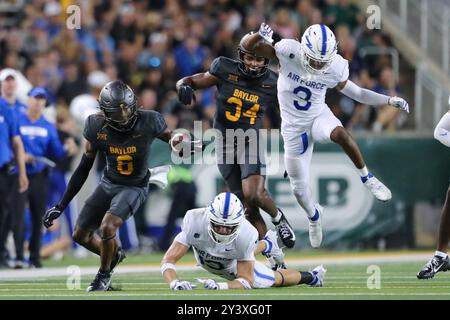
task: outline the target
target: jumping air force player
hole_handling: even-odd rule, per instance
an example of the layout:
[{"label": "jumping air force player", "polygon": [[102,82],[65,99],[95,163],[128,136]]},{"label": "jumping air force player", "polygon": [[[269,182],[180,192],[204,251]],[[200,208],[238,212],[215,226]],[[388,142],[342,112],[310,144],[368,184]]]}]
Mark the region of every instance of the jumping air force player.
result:
[{"label": "jumping air force player", "polygon": [[280,64],[277,91],[282,120],[281,131],[284,142],[286,171],[289,176],[293,192],[298,202],[308,215],[309,221],[309,234],[312,247],[320,247],[322,239],[321,217],[323,213],[323,209],[318,203],[314,203],[309,186],[309,172],[314,142],[327,142],[332,141],[340,145],[359,171],[362,182],[376,198],[382,201],[387,201],[391,199],[391,191],[372,174],[368,170],[358,146],[347,130],[343,128],[341,121],[337,119],[325,103],[326,90],[335,87],[348,97],[365,104],[372,105],[390,105],[405,111],[409,112],[408,102],[399,97],[391,97],[361,88],[348,79],[349,75],[348,61],[337,53],[337,43],[333,32],[326,26],[322,24],[316,24],[307,28],[302,37],[301,42],[293,39],[283,39],[272,46],[272,39],[273,31],[267,24],[263,23],[258,32],[246,38],[245,48],[268,58],[278,58]]}]

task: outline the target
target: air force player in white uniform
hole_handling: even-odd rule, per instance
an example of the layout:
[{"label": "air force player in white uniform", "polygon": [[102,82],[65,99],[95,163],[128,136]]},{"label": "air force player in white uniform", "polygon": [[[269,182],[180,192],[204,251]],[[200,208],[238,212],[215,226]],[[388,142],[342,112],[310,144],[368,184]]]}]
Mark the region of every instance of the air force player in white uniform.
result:
[{"label": "air force player in white uniform", "polygon": [[406,101],[399,97],[391,97],[361,88],[348,79],[349,75],[348,61],[337,53],[337,43],[333,32],[326,26],[322,24],[316,24],[307,28],[302,37],[301,42],[293,39],[284,39],[271,46],[273,32],[268,24],[262,23],[258,33],[252,34],[244,45],[247,50],[254,50],[257,54],[270,58],[278,58],[280,65],[278,84],[278,96],[282,119],[281,130],[284,142],[286,170],[289,176],[293,192],[298,202],[307,213],[310,225],[309,234],[312,247],[319,247],[322,241],[321,216],[324,209],[318,204],[313,202],[309,185],[309,171],[314,142],[327,142],[332,141],[340,145],[353,162],[358,170],[362,181],[377,199],[384,201],[390,200],[392,196],[390,190],[368,171],[360,151],[355,141],[334,115],[325,103],[325,95],[328,88],[336,88],[349,97],[364,104],[373,105],[391,105],[409,113],[409,107]]},{"label": "air force player in white uniform", "polygon": [[203,284],[204,288],[217,290],[234,289],[268,288],[274,286],[292,286],[300,284],[306,284],[312,286],[322,286],[324,275],[326,271],[321,265],[309,272],[301,272],[291,269],[281,269],[274,271],[261,262],[255,260],[255,254],[261,253],[265,255],[277,255],[279,261],[283,259],[283,254],[277,243],[276,232],[271,230],[263,240],[258,241],[258,232],[245,217],[243,205],[236,195],[228,192],[217,195],[208,207],[190,210],[186,214],[183,220],[182,230],[176,237],[162,260],[161,271],[165,280],[172,290],[191,290],[193,286],[187,281],[179,280],[176,271],[175,263],[186,254],[190,246],[192,246],[198,264],[207,271],[228,280],[227,282],[218,282],[212,279],[197,279]]}]

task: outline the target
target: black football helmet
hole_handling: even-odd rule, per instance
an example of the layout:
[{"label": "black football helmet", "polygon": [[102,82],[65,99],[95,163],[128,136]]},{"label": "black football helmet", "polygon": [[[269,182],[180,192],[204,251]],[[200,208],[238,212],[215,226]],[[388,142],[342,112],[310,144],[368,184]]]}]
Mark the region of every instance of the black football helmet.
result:
[{"label": "black football helmet", "polygon": [[101,110],[104,112],[107,125],[111,127],[111,128],[120,132],[125,132],[131,130],[135,125],[137,118],[137,100],[136,96],[131,88],[123,82],[119,80],[108,82],[101,90],[98,101]]},{"label": "black football helmet", "polygon": [[[238,48],[238,59],[240,63],[239,66],[240,71],[246,76],[256,78],[266,74],[269,63],[269,59],[264,57],[258,56],[253,52],[246,49],[243,44],[244,44],[246,37],[247,37],[253,34],[253,31],[244,35],[240,41]],[[244,57],[245,55],[249,55],[253,59],[256,61],[264,61],[264,64],[260,66],[251,65],[245,62]]]}]

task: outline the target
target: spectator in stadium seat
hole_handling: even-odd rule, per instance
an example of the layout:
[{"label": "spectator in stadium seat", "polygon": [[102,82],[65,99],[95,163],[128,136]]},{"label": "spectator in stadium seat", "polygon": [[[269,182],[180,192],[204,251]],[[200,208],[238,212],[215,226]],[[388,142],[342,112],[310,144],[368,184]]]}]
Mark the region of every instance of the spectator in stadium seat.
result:
[{"label": "spectator in stadium seat", "polygon": [[[381,106],[376,109],[376,119],[373,125],[373,131],[378,132],[384,130],[391,131],[395,131],[397,128],[397,120],[400,110],[386,106]],[[372,90],[378,93],[383,94],[394,96],[399,95],[399,88],[394,76],[392,69],[390,67],[386,67],[381,70],[378,84],[375,85]]]}]

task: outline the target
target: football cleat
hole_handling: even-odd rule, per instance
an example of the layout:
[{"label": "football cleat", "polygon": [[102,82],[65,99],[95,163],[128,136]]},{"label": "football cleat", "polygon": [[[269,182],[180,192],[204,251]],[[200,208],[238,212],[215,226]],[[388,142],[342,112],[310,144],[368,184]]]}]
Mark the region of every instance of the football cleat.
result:
[{"label": "football cleat", "polygon": [[278,209],[282,215],[278,223],[273,222],[277,230],[279,238],[284,245],[289,248],[293,248],[295,244],[295,239],[296,239],[294,231],[290,225],[282,211]]},{"label": "football cleat", "polygon": [[441,272],[445,272],[449,270],[450,270],[450,264],[449,257],[443,258],[439,256],[435,255],[432,259],[430,259],[427,263],[422,269],[422,270],[418,272],[417,277],[419,279],[429,279],[433,278],[436,273]]},{"label": "football cleat", "polygon": [[[323,207],[322,207],[318,204],[315,205],[316,212],[314,217],[315,219],[313,222],[310,218],[309,220],[309,237],[311,245],[314,248],[319,248],[321,244],[322,240],[322,231],[321,220],[323,212]],[[316,215],[318,216],[317,219]]]},{"label": "football cleat", "polygon": [[378,200],[383,201],[387,201],[391,199],[392,198],[392,194],[390,190],[371,173],[370,172],[367,176],[363,177],[360,178],[363,183]]},{"label": "football cleat", "polygon": [[325,274],[327,270],[322,266],[324,265],[320,265],[316,267],[310,272],[315,276],[315,278],[309,285],[309,286],[314,287],[323,287],[324,285],[324,280]]},{"label": "football cleat", "polygon": [[269,230],[263,240],[266,244],[266,249],[261,253],[269,260],[272,270],[276,271],[276,270],[280,269],[286,269],[284,258],[284,254],[281,248],[279,247],[277,234],[274,230]]},{"label": "football cleat", "polygon": [[90,285],[87,289],[86,291],[88,292],[97,291],[108,291],[112,289],[111,284],[111,274],[109,273],[103,273],[99,271]]}]

